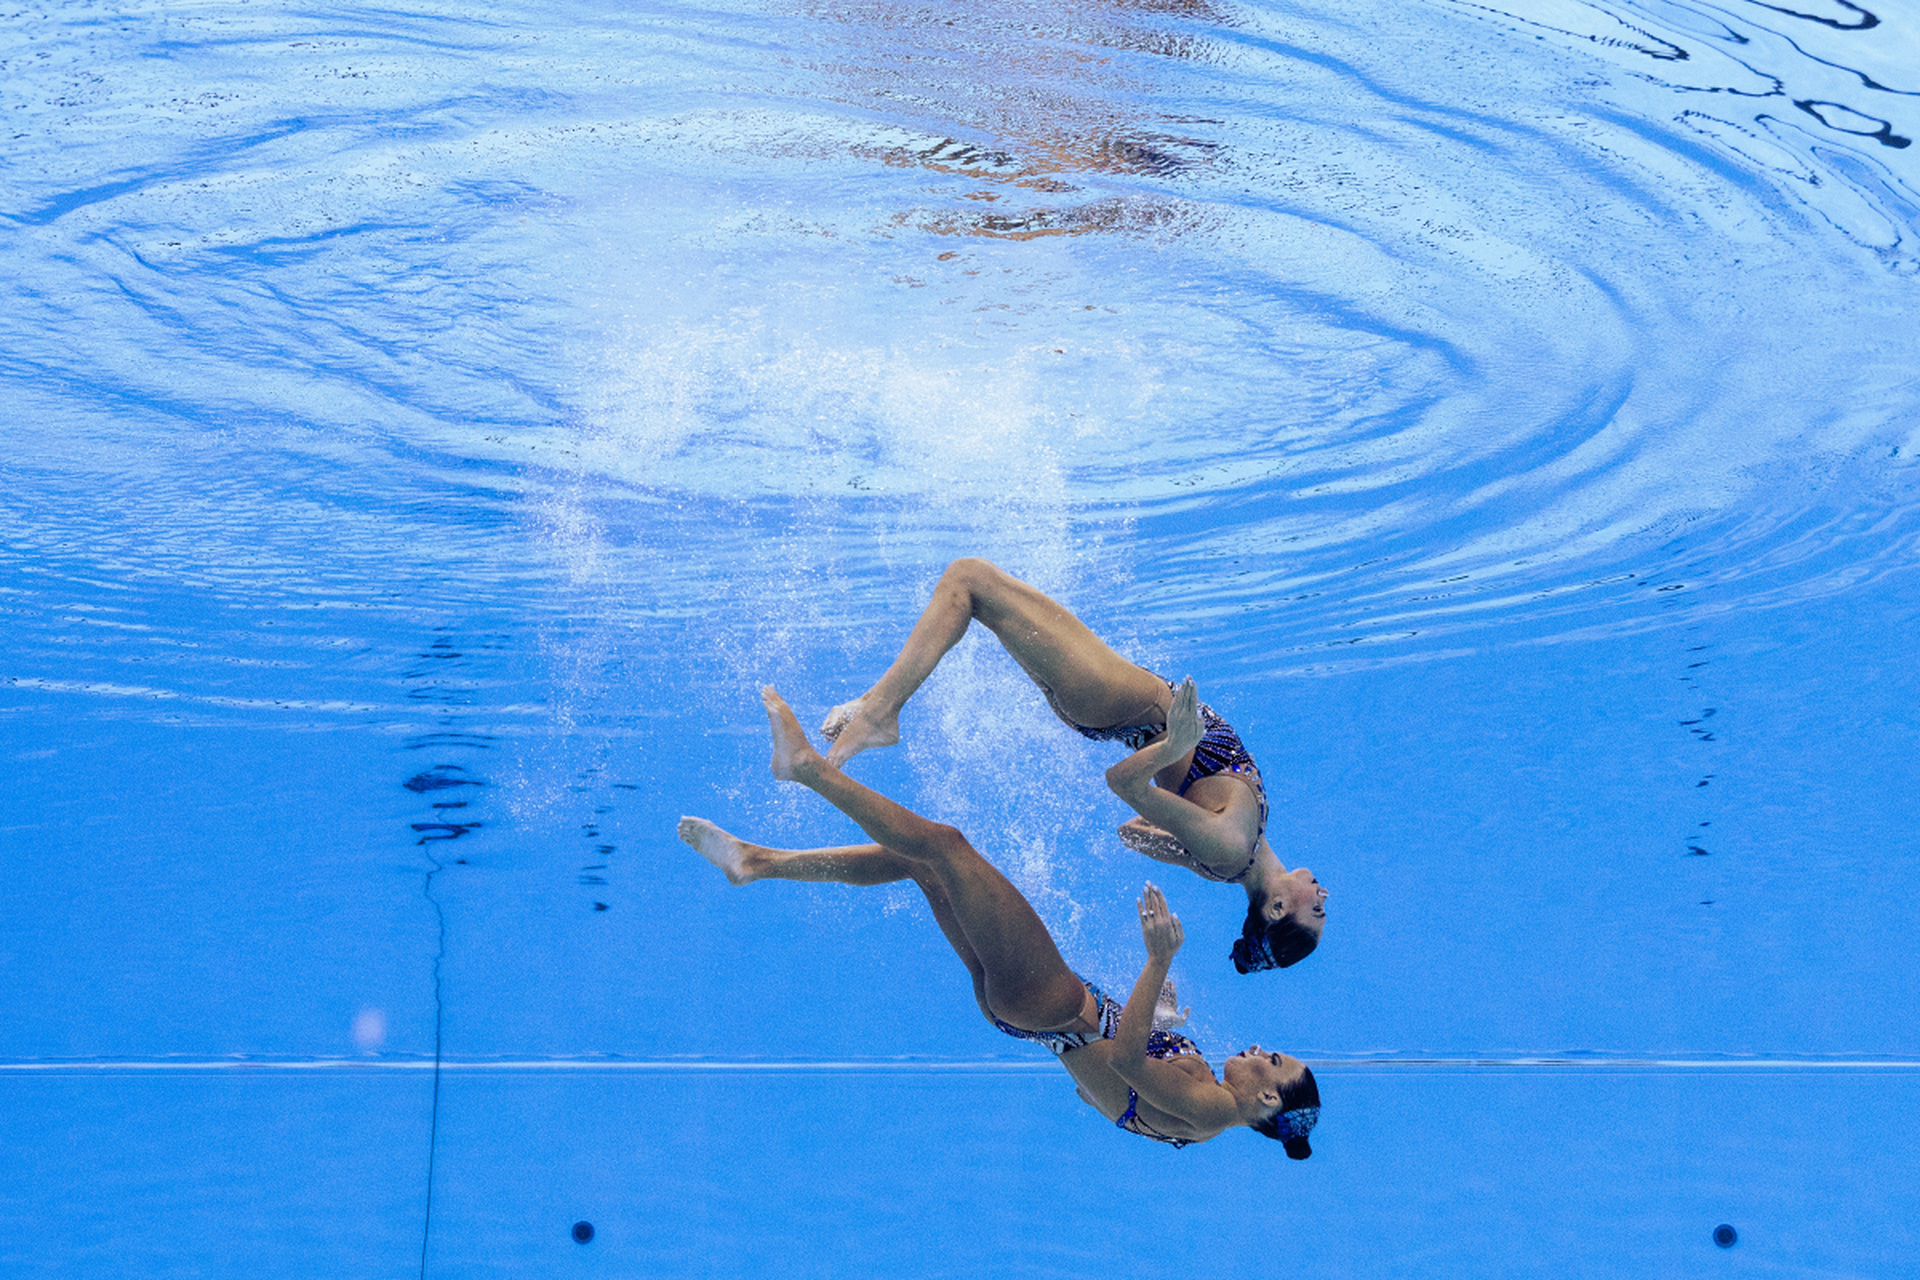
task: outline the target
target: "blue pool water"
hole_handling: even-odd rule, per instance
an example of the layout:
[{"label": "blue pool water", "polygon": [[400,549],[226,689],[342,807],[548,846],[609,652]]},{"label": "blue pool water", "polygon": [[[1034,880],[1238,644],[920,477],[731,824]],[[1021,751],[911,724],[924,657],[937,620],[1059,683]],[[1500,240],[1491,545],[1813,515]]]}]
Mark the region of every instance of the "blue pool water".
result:
[{"label": "blue pool water", "polygon": [[[296,7],[230,3],[44,4],[0,19],[5,307],[0,307],[0,857],[0,1268],[20,1275],[1189,1275],[1274,1264],[1275,1239],[1320,1274],[1900,1276],[1915,1247],[1920,844],[1914,833],[1920,418],[1920,10],[1841,3],[983,3]],[[947,560],[984,554],[1062,598],[1118,647],[1228,709],[1270,779],[1279,852],[1331,890],[1326,943],[1299,968],[1243,980],[1225,962],[1241,895],[1159,873],[1191,939],[1174,972],[1213,1060],[1258,1038],[1313,1062],[1327,1107],[1304,1166],[1241,1134],[1177,1153],[1111,1131],[1047,1062],[974,1017],[964,975],[910,891],[725,882],[671,835],[685,811],[779,844],[850,838],[821,801],[770,780],[756,687],[772,680],[811,721],[887,663]],[[1082,971],[1124,985],[1140,961],[1132,902],[1151,867],[1117,845],[1103,749],[1066,735],[996,646],[966,640],[908,707],[902,747],[861,757],[854,774],[968,833],[1030,896]]]}]

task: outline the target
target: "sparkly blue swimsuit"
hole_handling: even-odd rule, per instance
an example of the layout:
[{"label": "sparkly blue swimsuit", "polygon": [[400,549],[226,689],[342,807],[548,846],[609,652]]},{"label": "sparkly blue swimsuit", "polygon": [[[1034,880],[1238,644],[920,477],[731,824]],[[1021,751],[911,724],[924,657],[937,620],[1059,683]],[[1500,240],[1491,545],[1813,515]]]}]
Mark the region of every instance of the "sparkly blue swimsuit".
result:
[{"label": "sparkly blue swimsuit", "polygon": [[[1123,1006],[1085,978],[1081,982],[1095,998],[1100,1031],[1095,1033],[1024,1030],[994,1017],[992,1025],[1007,1035],[1041,1044],[1059,1056],[1098,1040],[1115,1038]],[[1146,1051],[1147,1056],[1163,1060],[1185,1056],[1202,1056],[1197,1046],[1186,1037],[1174,1032],[1155,1029],[1150,1032]],[[1192,1141],[1157,1132],[1136,1114],[1138,1093],[1130,1087],[1128,1108],[1115,1123],[1120,1129],[1180,1148]]]},{"label": "sparkly blue swimsuit", "polygon": [[[1202,1056],[1196,1045],[1186,1037],[1173,1032],[1156,1030],[1150,1033],[1146,1051],[1147,1056],[1163,1060],[1185,1056]],[[1192,1141],[1164,1134],[1155,1130],[1136,1114],[1138,1093],[1130,1086],[1128,1107],[1123,1115],[1115,1122],[1117,1126],[1129,1132],[1181,1148]]]},{"label": "sparkly blue swimsuit", "polygon": [[[1219,882],[1236,882],[1252,867],[1257,856],[1257,846],[1268,822],[1269,804],[1259,769],[1233,727],[1207,703],[1201,702],[1198,708],[1205,732],[1201,741],[1194,749],[1190,767],[1176,794],[1182,796],[1199,779],[1224,774],[1239,777],[1251,787],[1259,807],[1259,823],[1246,866],[1232,876],[1218,876],[1195,861],[1192,868],[1204,877]],[[1057,718],[1091,741],[1119,741],[1133,751],[1139,751],[1164,732],[1164,726],[1158,723],[1092,728],[1078,724],[1062,712],[1049,689],[1042,687],[1042,692]],[[1170,691],[1176,686],[1165,680]]]},{"label": "sparkly blue swimsuit", "polygon": [[1257,855],[1257,846],[1267,824],[1269,813],[1268,800],[1258,768],[1233,727],[1208,704],[1200,703],[1199,710],[1205,731],[1201,741],[1195,748],[1189,770],[1177,793],[1183,797],[1193,783],[1201,778],[1227,774],[1239,777],[1251,786],[1259,807],[1259,821],[1254,841],[1255,849],[1250,851],[1246,865],[1233,876],[1218,876],[1196,863],[1193,868],[1207,878],[1222,882],[1235,882],[1252,867]]}]

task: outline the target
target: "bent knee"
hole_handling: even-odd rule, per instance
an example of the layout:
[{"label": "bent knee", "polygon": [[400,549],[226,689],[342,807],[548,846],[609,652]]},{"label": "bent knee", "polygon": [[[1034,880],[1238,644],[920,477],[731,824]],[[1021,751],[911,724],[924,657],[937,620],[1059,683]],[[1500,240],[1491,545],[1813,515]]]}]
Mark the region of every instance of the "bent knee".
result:
[{"label": "bent knee", "polygon": [[930,823],[924,841],[929,852],[947,858],[971,856],[978,856],[977,852],[958,828],[944,823]]},{"label": "bent knee", "polygon": [[963,557],[949,563],[942,575],[942,584],[966,590],[970,593],[990,589],[1008,576],[990,561],[976,557]]}]

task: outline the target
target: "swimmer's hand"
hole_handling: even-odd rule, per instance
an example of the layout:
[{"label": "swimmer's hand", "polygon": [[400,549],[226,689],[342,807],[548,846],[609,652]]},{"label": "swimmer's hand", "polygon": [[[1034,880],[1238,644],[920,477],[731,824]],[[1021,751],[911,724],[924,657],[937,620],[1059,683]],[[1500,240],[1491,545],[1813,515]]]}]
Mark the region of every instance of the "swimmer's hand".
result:
[{"label": "swimmer's hand", "polygon": [[1117,833],[1122,843],[1131,850],[1158,861],[1191,867],[1194,862],[1189,852],[1172,834],[1148,820],[1136,816],[1120,826]]},{"label": "swimmer's hand", "polygon": [[1194,679],[1189,675],[1175,688],[1167,719],[1168,725],[1162,744],[1166,760],[1176,760],[1193,750],[1205,736],[1205,728],[1199,712],[1199,700]]},{"label": "swimmer's hand", "polygon": [[1181,924],[1171,911],[1161,891],[1149,882],[1138,902],[1143,939],[1151,961],[1170,961],[1183,944],[1184,934]]}]

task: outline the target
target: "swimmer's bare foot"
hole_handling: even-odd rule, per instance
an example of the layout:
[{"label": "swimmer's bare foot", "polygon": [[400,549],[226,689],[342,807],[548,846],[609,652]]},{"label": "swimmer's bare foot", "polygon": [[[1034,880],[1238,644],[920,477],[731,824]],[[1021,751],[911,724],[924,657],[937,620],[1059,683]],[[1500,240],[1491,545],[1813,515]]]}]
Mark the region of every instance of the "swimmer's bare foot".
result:
[{"label": "swimmer's bare foot", "polygon": [[826,763],[809,741],[788,704],[769,685],[763,687],[761,697],[768,716],[773,742],[771,769],[776,778],[783,781],[803,782]]},{"label": "swimmer's bare foot", "polygon": [[679,838],[724,872],[732,885],[743,885],[757,878],[751,869],[749,855],[753,848],[706,819],[694,817],[681,817],[677,830]]},{"label": "swimmer's bare foot", "polygon": [[826,756],[826,762],[838,768],[861,751],[894,745],[900,742],[897,715],[882,719],[872,714],[866,706],[866,695],[833,708],[822,722],[821,733],[833,744]]}]

